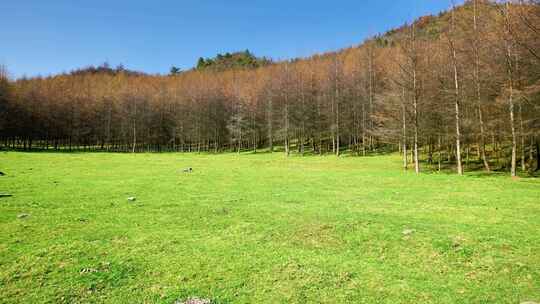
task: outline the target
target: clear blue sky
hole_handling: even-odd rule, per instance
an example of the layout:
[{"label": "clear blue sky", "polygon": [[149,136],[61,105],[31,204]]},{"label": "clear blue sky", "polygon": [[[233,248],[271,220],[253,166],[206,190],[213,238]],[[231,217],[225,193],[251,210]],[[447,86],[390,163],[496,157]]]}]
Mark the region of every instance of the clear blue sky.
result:
[{"label": "clear blue sky", "polygon": [[333,1],[299,0],[170,0],[163,1],[135,0],[0,0],[0,64],[6,64],[13,77],[43,75],[57,73],[92,64],[96,65],[107,61],[112,65],[123,64],[128,68],[153,73],[167,73],[173,64],[184,69],[191,68],[199,57],[210,57],[218,53],[249,49],[257,55],[280,59],[302,56],[346,47],[360,43],[364,38],[400,25],[419,16],[438,12],[450,7],[450,0],[339,0]]}]

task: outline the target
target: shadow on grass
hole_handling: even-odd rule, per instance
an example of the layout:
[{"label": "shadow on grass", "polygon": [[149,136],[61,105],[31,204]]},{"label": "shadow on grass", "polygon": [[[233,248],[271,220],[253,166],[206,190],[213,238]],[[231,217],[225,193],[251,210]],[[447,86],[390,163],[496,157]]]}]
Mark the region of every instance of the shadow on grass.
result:
[{"label": "shadow on grass", "polygon": [[[235,155],[244,156],[267,155],[281,155],[285,156],[285,148],[282,146],[275,146],[272,152],[269,148],[256,149],[258,150],[246,149],[239,152],[230,150],[214,151],[185,151],[159,150],[138,151],[134,153],[130,151],[109,150],[97,148],[91,149],[47,149],[35,148],[31,149],[15,148],[0,148],[0,152],[17,152],[45,154],[74,154],[97,153],[129,154],[142,154],[146,153],[165,154],[181,154],[211,156],[214,155]],[[510,170],[508,163],[502,163],[490,162],[491,172],[486,172],[481,161],[477,160],[471,160],[464,163],[464,172],[466,176],[476,178],[484,178],[502,176],[510,176]],[[455,175],[457,172],[455,161],[445,161],[441,162],[440,171],[438,162],[431,162],[424,160],[420,162],[422,174],[434,174]],[[342,150],[339,157],[342,158],[371,158],[392,155],[398,155],[398,153],[389,149],[382,148],[374,151],[366,151],[365,155],[362,151],[347,149]],[[307,149],[301,154],[296,146],[295,149],[291,149],[289,157],[293,158],[306,157],[331,157],[335,155],[332,151],[325,151],[321,153],[312,149]],[[540,178],[540,171],[522,171],[518,169],[518,177],[525,179],[533,179]],[[409,162],[409,168],[413,168],[414,164]]]},{"label": "shadow on grass", "polygon": [[[491,171],[486,172],[482,162],[478,161],[469,161],[469,163],[464,165],[464,175],[473,178],[480,178],[501,177],[505,176],[510,177],[510,170],[506,165],[502,164],[490,163]],[[421,161],[421,172],[429,174],[457,175],[457,166],[455,162],[450,162],[446,161],[441,163],[440,171],[437,162],[430,163],[426,161]],[[524,179],[536,179],[540,177],[540,171],[522,171],[518,169],[518,177]]]}]

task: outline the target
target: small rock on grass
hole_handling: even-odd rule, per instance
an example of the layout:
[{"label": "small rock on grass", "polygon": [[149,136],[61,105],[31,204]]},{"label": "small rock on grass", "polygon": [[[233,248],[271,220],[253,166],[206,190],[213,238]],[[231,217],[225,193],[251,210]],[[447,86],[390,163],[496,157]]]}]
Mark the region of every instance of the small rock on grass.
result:
[{"label": "small rock on grass", "polygon": [[6,174],[0,171],[0,176],[5,176]]},{"label": "small rock on grass", "polygon": [[30,215],[26,213],[21,213],[23,214],[20,214],[16,217],[20,219],[21,219],[29,217]]},{"label": "small rock on grass", "polygon": [[11,197],[14,195],[8,194],[1,194],[0,192],[0,198],[3,197]]},{"label": "small rock on grass", "polygon": [[136,201],[136,197],[128,197],[127,200],[131,202],[132,202]]},{"label": "small rock on grass", "polygon": [[210,304],[212,303],[211,300],[207,299],[194,298],[190,298],[184,301],[177,300],[174,304]]},{"label": "small rock on grass", "polygon": [[413,234],[416,231],[413,229],[406,229],[402,231],[402,234],[406,236]]}]

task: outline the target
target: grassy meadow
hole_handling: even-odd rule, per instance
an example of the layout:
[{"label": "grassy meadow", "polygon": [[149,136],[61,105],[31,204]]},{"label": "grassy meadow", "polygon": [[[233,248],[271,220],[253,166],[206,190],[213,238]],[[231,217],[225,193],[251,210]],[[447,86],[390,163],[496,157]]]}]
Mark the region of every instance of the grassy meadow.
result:
[{"label": "grassy meadow", "polygon": [[[14,195],[0,198],[0,303],[176,303],[191,297],[212,299],[213,303],[519,303],[523,301],[540,301],[540,180],[531,178],[512,179],[505,175],[425,173],[418,176],[401,170],[401,161],[397,155],[360,158],[348,157],[284,157],[282,153],[204,155],[188,154],[36,153],[2,152],[0,158],[0,193]],[[193,173],[182,172],[187,167],[193,167]]]}]

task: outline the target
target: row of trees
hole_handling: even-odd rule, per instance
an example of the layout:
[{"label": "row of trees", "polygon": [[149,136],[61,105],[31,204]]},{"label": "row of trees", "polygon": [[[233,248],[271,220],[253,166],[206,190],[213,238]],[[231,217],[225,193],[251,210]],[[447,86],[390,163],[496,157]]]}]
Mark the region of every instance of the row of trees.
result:
[{"label": "row of trees", "polygon": [[286,153],[348,153],[366,155],[379,151],[399,150],[403,156],[403,166],[420,172],[421,159],[438,168],[452,164],[461,175],[465,165],[479,163],[486,170],[507,169],[515,176],[519,170],[538,170],[540,123],[540,6],[539,1],[497,2],[475,0],[436,16],[423,17],[414,23],[368,40],[360,46],[304,59],[268,64],[261,67],[220,70],[202,68],[184,72],[177,70],[169,76],[146,75],[118,69],[87,73],[83,71],[44,78],[21,79],[14,82],[0,81],[0,107],[1,111],[0,138],[6,147],[58,149],[101,149],[109,151],[238,151],[281,148]]}]

